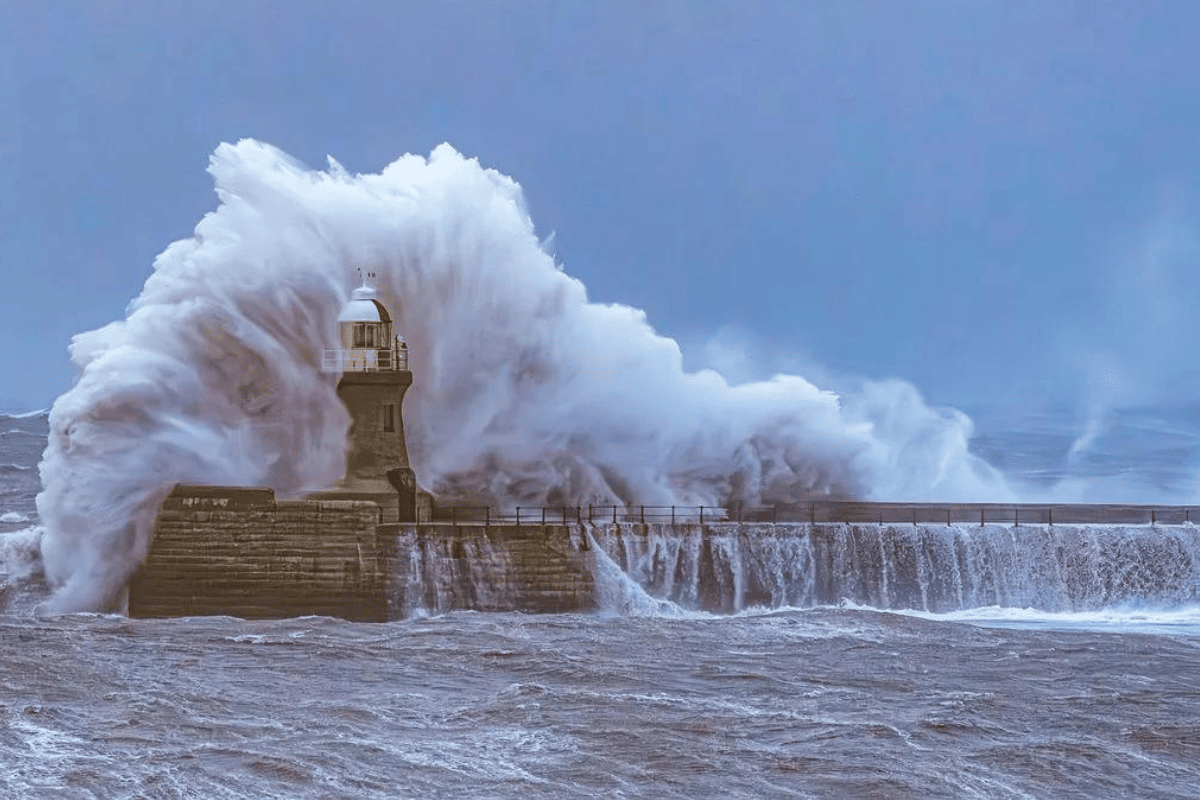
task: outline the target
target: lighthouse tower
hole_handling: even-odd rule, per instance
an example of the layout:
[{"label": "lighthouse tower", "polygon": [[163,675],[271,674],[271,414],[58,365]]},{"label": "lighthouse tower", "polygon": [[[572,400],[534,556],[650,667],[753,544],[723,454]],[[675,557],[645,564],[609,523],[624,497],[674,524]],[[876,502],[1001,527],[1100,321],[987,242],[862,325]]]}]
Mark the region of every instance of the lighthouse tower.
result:
[{"label": "lighthouse tower", "polygon": [[341,348],[324,352],[323,371],[340,374],[337,390],[351,417],[346,470],[336,493],[337,497],[376,501],[383,510],[384,520],[418,521],[418,491],[414,474],[409,464],[401,408],[404,394],[412,382],[406,342],[393,331],[392,317],[377,296],[376,290],[364,279],[363,284],[352,292],[351,298],[338,316]]}]

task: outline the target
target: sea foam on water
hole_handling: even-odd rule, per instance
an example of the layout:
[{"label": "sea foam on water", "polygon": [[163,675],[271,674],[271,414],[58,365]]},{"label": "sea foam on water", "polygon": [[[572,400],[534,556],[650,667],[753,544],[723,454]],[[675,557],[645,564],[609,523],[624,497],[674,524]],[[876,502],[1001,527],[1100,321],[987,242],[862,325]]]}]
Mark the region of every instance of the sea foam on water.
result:
[{"label": "sea foam on water", "polygon": [[351,175],[331,159],[328,171],[310,170],[269,145],[247,140],[217,148],[209,164],[221,205],[199,222],[192,237],[166,247],[125,319],[74,337],[70,350],[80,378],[53,406],[37,504],[44,530],[40,550],[58,611],[117,607],[123,585],[147,551],[157,507],[175,482],[272,486],[284,496],[331,486],[342,474],[349,418],[336,393],[336,377],[320,372],[323,349],[337,347],[337,314],[361,272],[375,272],[377,288],[408,342],[414,381],[404,412],[411,460],[420,482],[444,498],[503,507],[602,504],[690,505],[775,504],[828,495],[913,500],[1005,500],[1010,496],[1000,475],[966,449],[972,423],[958,411],[930,408],[911,385],[898,381],[870,383],[855,396],[839,397],[791,374],[734,386],[714,370],[685,371],[677,342],[656,333],[639,309],[588,301],[586,290],[540,246],[517,183],[442,144],[427,158],[407,154],[377,174]]}]

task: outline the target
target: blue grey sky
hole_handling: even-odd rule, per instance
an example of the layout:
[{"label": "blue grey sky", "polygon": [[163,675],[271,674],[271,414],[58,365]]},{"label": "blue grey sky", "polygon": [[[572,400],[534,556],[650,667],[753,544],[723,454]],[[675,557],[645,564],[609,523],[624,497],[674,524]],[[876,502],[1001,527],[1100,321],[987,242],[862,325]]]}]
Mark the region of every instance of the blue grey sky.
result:
[{"label": "blue grey sky", "polygon": [[1196,221],[1200,198],[1200,5],[1193,2],[483,2],[14,2],[0,10],[0,411],[45,407],[73,381],[66,349],[71,335],[121,318],[165,245],[184,236],[216,202],[205,166],[217,143],[253,136],[318,168],[330,153],[351,171],[375,172],[406,151],[424,154],[443,141],[520,181],[539,232],[595,299],[642,307],[657,330],[681,340],[690,364],[731,360],[710,343],[745,345],[751,358],[734,366],[748,378],[786,367],[838,385],[851,376],[908,379],[933,403],[980,413],[1048,408],[1200,402],[1199,327],[1191,320],[1200,290]]}]

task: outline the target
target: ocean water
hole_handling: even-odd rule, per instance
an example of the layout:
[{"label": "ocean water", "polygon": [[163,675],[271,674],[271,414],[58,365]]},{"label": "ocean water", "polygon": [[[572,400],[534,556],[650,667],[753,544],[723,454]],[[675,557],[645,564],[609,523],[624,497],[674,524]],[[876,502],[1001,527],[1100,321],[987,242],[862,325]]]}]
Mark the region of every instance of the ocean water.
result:
[{"label": "ocean water", "polygon": [[[577,797],[1179,797],[1196,797],[1200,771],[1200,538],[1191,526],[1050,532],[1043,526],[991,530],[850,528],[837,532],[839,577],[805,571],[804,536],[727,544],[728,578],[689,576],[676,567],[691,545],[685,537],[634,540],[613,530],[597,532],[604,610],[589,614],[537,615],[423,611],[387,624],[357,624],[322,618],[256,622],[227,618],[140,620],[93,614],[39,616],[34,609],[49,589],[29,560],[36,522],[37,461],[45,444],[45,416],[0,417],[0,548],[4,611],[0,618],[0,797],[206,798]],[[1185,486],[1190,463],[1182,456],[1169,480]],[[959,572],[937,566],[950,551]],[[1067,554],[1054,563],[1037,549]]]}]

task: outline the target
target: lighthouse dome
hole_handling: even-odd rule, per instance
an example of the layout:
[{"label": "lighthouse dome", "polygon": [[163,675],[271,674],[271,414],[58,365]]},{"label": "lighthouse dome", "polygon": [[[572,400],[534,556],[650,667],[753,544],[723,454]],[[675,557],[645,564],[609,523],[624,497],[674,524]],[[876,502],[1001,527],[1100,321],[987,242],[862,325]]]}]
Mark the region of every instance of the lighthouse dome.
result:
[{"label": "lighthouse dome", "polygon": [[377,298],[377,291],[372,287],[364,285],[353,290],[350,301],[343,308],[338,318],[338,322],[376,322],[391,323],[392,320],[386,308]]}]

